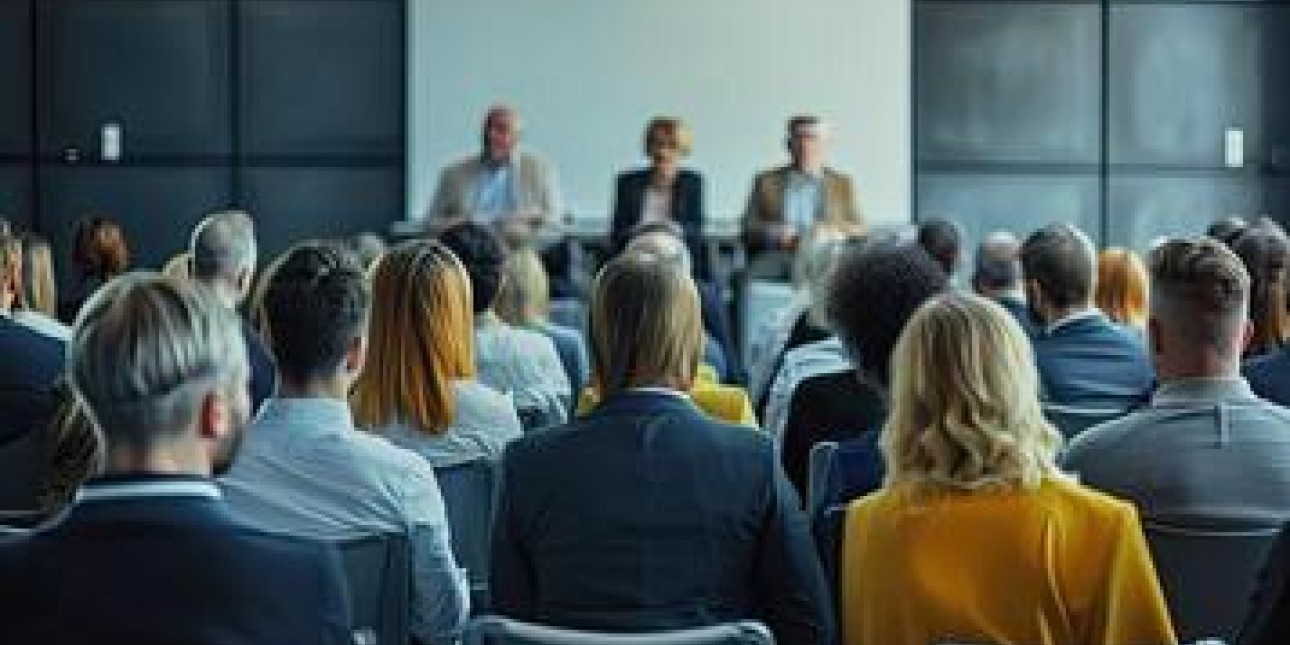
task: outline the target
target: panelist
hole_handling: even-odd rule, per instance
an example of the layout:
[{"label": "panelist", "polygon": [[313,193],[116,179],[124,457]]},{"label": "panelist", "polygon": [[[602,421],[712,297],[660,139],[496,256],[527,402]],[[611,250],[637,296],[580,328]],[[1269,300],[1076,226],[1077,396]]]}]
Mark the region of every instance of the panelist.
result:
[{"label": "panelist", "polygon": [[701,246],[704,212],[702,176],[697,171],[680,168],[681,161],[690,154],[693,142],[692,133],[680,119],[669,117],[656,117],[649,122],[644,133],[644,152],[651,162],[648,167],[622,173],[617,178],[613,201],[611,243],[615,253],[622,250],[638,225],[657,222],[672,222],[680,226],[692,257],[703,258]]},{"label": "panelist", "polygon": [[749,277],[786,280],[791,272],[793,253],[799,242],[817,227],[829,227],[851,235],[862,232],[863,221],[855,201],[851,178],[824,165],[830,133],[828,125],[816,116],[798,115],[788,120],[786,146],[790,155],[790,165],[762,172],[755,178],[744,215],[743,236],[752,260],[749,270]]},{"label": "panelist", "polygon": [[543,158],[519,146],[522,125],[520,115],[514,107],[496,104],[487,111],[482,128],[482,151],[446,167],[441,173],[427,218],[432,224],[441,225],[448,221],[465,219],[495,226],[507,241],[518,244],[535,238],[548,242],[563,213],[562,199],[555,171]]}]

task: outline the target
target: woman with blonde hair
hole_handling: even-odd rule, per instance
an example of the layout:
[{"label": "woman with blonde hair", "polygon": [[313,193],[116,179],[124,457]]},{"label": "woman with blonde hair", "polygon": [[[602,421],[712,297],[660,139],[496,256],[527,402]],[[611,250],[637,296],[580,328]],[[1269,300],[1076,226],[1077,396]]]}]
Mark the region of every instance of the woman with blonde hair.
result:
[{"label": "woman with blonde hair", "polygon": [[547,273],[537,253],[531,249],[525,248],[513,252],[507,257],[495,311],[499,318],[510,325],[535,331],[549,338],[554,346],[570,383],[572,394],[580,392],[588,377],[588,360],[586,347],[581,334],[575,329],[555,324],[549,320],[549,282]]},{"label": "woman with blonde hair", "polygon": [[1145,330],[1148,313],[1148,299],[1149,281],[1146,269],[1140,257],[1131,250],[1116,247],[1105,249],[1099,254],[1097,263],[1098,271],[1095,295],[1096,306],[1113,322],[1138,330]]},{"label": "woman with blonde hair", "polygon": [[445,246],[433,241],[413,241],[390,250],[372,270],[373,303],[368,332],[368,354],[366,364],[353,389],[351,400],[355,423],[423,456],[434,467],[452,466],[482,458],[499,459],[507,442],[521,435],[521,425],[510,398],[476,382],[471,284],[463,266]]},{"label": "woman with blonde hair", "polygon": [[51,247],[45,239],[34,233],[25,232],[15,238],[10,238],[7,243],[12,245],[10,256],[20,263],[20,283],[18,297],[10,314],[14,321],[34,331],[67,342],[71,335],[70,327],[57,319],[57,299]]},{"label": "woman with blonde hair", "polygon": [[851,503],[846,516],[840,570],[843,641],[848,645],[921,645],[942,641],[1008,644],[1118,645],[1177,642],[1134,507],[1082,486],[1060,472],[1054,462],[1061,436],[1043,417],[1038,397],[1038,380],[1028,340],[1012,316],[996,304],[974,295],[950,293],[925,303],[906,325],[892,356],[891,409],[881,442],[887,468],[883,489]]},{"label": "woman with blonde hair", "polygon": [[[698,172],[680,167],[682,162],[690,153],[694,139],[689,128],[679,118],[660,116],[650,120],[644,131],[642,149],[650,164],[646,167],[622,173],[617,177],[613,199],[611,230],[611,245],[615,252],[624,249],[632,236],[632,232],[638,225],[653,222],[673,222],[684,230],[683,236],[693,255],[702,261],[701,248],[704,213],[703,178]],[[704,266],[695,267],[699,275],[704,275]]]}]

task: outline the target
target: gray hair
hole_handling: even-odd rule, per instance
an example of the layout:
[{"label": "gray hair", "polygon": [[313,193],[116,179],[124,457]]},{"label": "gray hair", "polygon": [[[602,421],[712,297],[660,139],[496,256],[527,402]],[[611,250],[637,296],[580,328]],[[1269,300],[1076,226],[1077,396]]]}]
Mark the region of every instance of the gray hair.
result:
[{"label": "gray hair", "polygon": [[972,280],[975,287],[998,291],[1021,288],[1022,270],[1019,257],[1021,243],[1016,236],[1007,231],[999,231],[990,234],[982,241],[976,253],[974,271]]},{"label": "gray hair", "polygon": [[111,445],[119,443],[142,449],[173,439],[192,423],[206,394],[215,388],[227,391],[244,386],[249,366],[237,314],[222,305],[207,288],[197,284],[152,273],[137,272],[124,275],[99,290],[83,307],[74,325],[66,368],[74,391]]},{"label": "gray hair", "polygon": [[257,247],[253,222],[247,213],[239,211],[224,211],[207,216],[195,229],[190,244],[192,275],[196,280],[209,281],[219,278],[234,279],[242,272],[253,270],[257,260]]},{"label": "gray hair", "polygon": [[693,263],[690,252],[683,239],[677,234],[667,230],[649,230],[632,238],[623,253],[641,253],[648,254],[673,263],[686,275],[690,275]]}]

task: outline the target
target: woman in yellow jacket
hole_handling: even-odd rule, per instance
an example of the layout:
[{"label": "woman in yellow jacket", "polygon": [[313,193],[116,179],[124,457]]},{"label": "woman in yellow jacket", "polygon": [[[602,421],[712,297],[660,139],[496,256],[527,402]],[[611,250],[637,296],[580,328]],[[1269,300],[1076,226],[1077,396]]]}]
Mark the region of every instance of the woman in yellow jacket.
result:
[{"label": "woman in yellow jacket", "polygon": [[972,295],[948,294],[926,303],[908,323],[892,357],[891,413],[881,442],[888,468],[883,490],[852,502],[847,513],[840,568],[842,626],[845,645],[925,645],[944,642],[989,643],[996,645],[1170,645],[1177,642],[1133,506],[1083,487],[1058,471],[1053,461],[1061,436],[1043,419],[1037,395],[1037,378],[1027,340],[1013,318],[997,305]]}]

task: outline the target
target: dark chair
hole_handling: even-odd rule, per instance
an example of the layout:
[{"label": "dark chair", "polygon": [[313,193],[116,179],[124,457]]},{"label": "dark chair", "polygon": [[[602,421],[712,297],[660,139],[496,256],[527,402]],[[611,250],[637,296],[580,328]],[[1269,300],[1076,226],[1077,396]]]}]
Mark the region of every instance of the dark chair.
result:
[{"label": "dark chair", "polygon": [[1093,427],[1125,416],[1129,411],[1124,409],[1114,408],[1088,408],[1050,403],[1044,403],[1042,407],[1045,417],[1060,431],[1064,438],[1068,441],[1087,430]]},{"label": "dark chair", "polygon": [[471,588],[472,610],[485,610],[488,605],[489,562],[491,553],[491,537],[500,482],[497,463],[489,460],[480,459],[463,464],[435,469],[435,473],[445,503],[447,518],[452,536],[453,550],[458,562],[466,569]]},{"label": "dark chair", "polygon": [[808,484],[805,503],[808,519],[814,521],[827,503],[826,488],[839,446],[837,442],[826,441],[818,443],[811,447],[809,456],[808,475]]},{"label": "dark chair", "polygon": [[408,621],[410,586],[410,568],[407,536],[400,533],[382,533],[349,538],[336,543],[336,547],[341,555],[346,575],[353,622],[354,645],[406,645],[409,641]]},{"label": "dark chair", "polygon": [[768,628],[756,621],[741,621],[694,628],[642,633],[609,633],[584,631],[527,623],[494,615],[478,617],[468,625],[461,645],[734,645],[774,645],[774,639]]},{"label": "dark chair", "polygon": [[1190,642],[1206,638],[1216,638],[1234,642],[1243,620],[1260,571],[1280,527],[1241,530],[1189,528],[1146,522],[1145,531],[1155,565],[1170,611],[1179,642]]},{"label": "dark chair", "polygon": [[847,513],[849,506],[844,504],[829,506],[819,517],[812,528],[820,563],[836,604],[840,602],[840,580],[839,576]]}]

